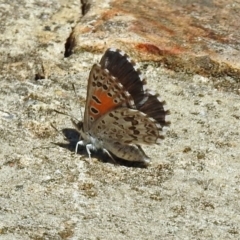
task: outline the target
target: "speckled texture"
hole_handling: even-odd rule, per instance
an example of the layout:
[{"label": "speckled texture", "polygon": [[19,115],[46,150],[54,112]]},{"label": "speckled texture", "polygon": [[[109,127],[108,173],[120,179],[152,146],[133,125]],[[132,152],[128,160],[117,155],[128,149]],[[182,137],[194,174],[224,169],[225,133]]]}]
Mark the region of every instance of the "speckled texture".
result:
[{"label": "speckled texture", "polygon": [[[152,159],[152,165],[146,169],[113,164],[105,161],[104,157],[95,154],[91,163],[84,149],[75,156],[74,147],[66,139],[76,140],[77,135],[68,116],[56,113],[55,110],[67,113],[81,119],[80,105],[84,109],[88,74],[92,64],[100,60],[101,55],[83,52],[64,59],[64,44],[80,14],[79,1],[51,1],[50,6],[48,1],[23,1],[18,5],[6,0],[0,7],[2,16],[0,70],[1,85],[0,93],[0,239],[178,239],[239,239],[240,217],[239,199],[240,195],[240,120],[240,96],[230,91],[224,91],[215,88],[214,81],[222,79],[212,79],[198,75],[188,75],[171,71],[150,62],[140,64],[142,71],[147,77],[149,89],[155,89],[166,100],[171,111],[172,125],[166,138],[160,146],[143,148]],[[72,89],[73,82],[80,100],[78,101]],[[51,125],[59,129],[58,133]]]},{"label": "speckled texture", "polygon": [[[123,49],[139,60],[160,62],[173,71],[183,71],[193,74],[199,74],[203,76],[209,77],[222,78],[215,82],[215,87],[221,89],[234,91],[239,93],[240,57],[239,44],[240,34],[238,30],[240,26],[240,3],[233,0],[200,1],[190,0],[181,1],[171,0],[164,1],[154,0],[117,0],[105,1],[103,5],[101,0],[96,0],[92,5],[91,9],[81,20],[73,30],[69,38],[68,51],[76,52],[81,52],[85,50],[102,52],[107,46],[111,45]],[[229,75],[235,81],[229,81]]]}]

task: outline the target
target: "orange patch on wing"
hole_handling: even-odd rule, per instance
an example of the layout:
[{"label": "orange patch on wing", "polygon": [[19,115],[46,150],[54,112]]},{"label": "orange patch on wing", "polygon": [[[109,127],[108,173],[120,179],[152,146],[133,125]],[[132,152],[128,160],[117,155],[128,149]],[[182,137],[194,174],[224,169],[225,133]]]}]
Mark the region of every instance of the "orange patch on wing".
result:
[{"label": "orange patch on wing", "polygon": [[113,97],[109,97],[105,91],[104,93],[101,89],[97,89],[99,90],[94,91],[93,96],[95,96],[99,99],[101,103],[100,104],[93,100],[90,101],[89,106],[90,106],[98,110],[99,113],[97,114],[93,114],[90,110],[89,114],[95,118],[99,118],[100,116],[105,115],[105,114],[118,106],[118,104],[117,104],[113,101],[114,99]]}]

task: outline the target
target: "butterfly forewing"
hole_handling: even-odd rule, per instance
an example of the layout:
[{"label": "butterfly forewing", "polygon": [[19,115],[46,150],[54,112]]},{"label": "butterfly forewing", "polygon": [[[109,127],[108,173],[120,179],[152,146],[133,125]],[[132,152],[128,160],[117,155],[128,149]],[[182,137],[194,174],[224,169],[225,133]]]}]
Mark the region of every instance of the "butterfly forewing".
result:
[{"label": "butterfly forewing", "polygon": [[100,65],[95,64],[92,68],[89,77],[88,85],[86,107],[85,105],[84,122],[83,127],[84,131],[89,131],[94,123],[102,116],[114,109],[118,107],[123,106],[131,108],[135,108],[133,100],[130,94],[125,90],[120,82],[116,80],[116,78],[111,75],[108,70],[102,69]]}]

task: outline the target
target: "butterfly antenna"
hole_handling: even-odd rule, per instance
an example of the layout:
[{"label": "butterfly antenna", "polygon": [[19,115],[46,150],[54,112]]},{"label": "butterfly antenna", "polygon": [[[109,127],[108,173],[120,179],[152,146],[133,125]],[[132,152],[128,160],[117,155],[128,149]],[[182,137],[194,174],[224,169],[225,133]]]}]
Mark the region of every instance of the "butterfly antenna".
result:
[{"label": "butterfly antenna", "polygon": [[64,134],[59,130],[51,123],[50,122],[51,127],[57,132],[62,135]]},{"label": "butterfly antenna", "polygon": [[54,112],[56,112],[56,113],[64,115],[76,120],[78,119],[73,116],[67,113],[59,111],[55,109],[54,108]]},{"label": "butterfly antenna", "polygon": [[[77,98],[78,101],[79,97],[76,92],[75,86],[72,82],[72,87],[76,98]],[[80,111],[81,119],[83,119],[83,116],[81,106],[80,107]]]},{"label": "butterfly antenna", "polygon": [[[82,128],[81,127],[81,126],[78,125],[80,124],[78,120],[78,119],[72,116],[71,115],[64,112],[59,111],[54,109],[54,110],[56,113],[64,115],[70,117],[71,119],[72,124],[78,129]],[[58,130],[52,123],[50,124],[52,128],[65,137],[67,137],[61,132],[63,131]]]}]

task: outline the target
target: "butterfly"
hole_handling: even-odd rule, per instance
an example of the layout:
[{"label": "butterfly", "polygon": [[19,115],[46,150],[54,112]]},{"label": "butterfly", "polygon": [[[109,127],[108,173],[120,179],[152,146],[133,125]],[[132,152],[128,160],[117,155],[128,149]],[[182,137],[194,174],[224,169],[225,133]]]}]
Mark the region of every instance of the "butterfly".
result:
[{"label": "butterfly", "polygon": [[84,116],[83,120],[76,124],[73,122],[79,133],[80,137],[76,147],[76,153],[79,146],[85,146],[90,159],[91,157],[91,151],[95,151],[101,149],[113,159],[116,157],[124,160],[136,162],[141,162],[147,165],[150,163],[150,159],[144,152],[139,144],[149,145],[160,143],[164,137],[167,128],[170,124],[169,116],[170,112],[166,106],[165,101],[161,100],[158,95],[146,89],[146,81],[142,76],[135,63],[128,55],[118,49],[110,48],[105,53],[101,59],[99,64],[94,64],[89,75]]}]

